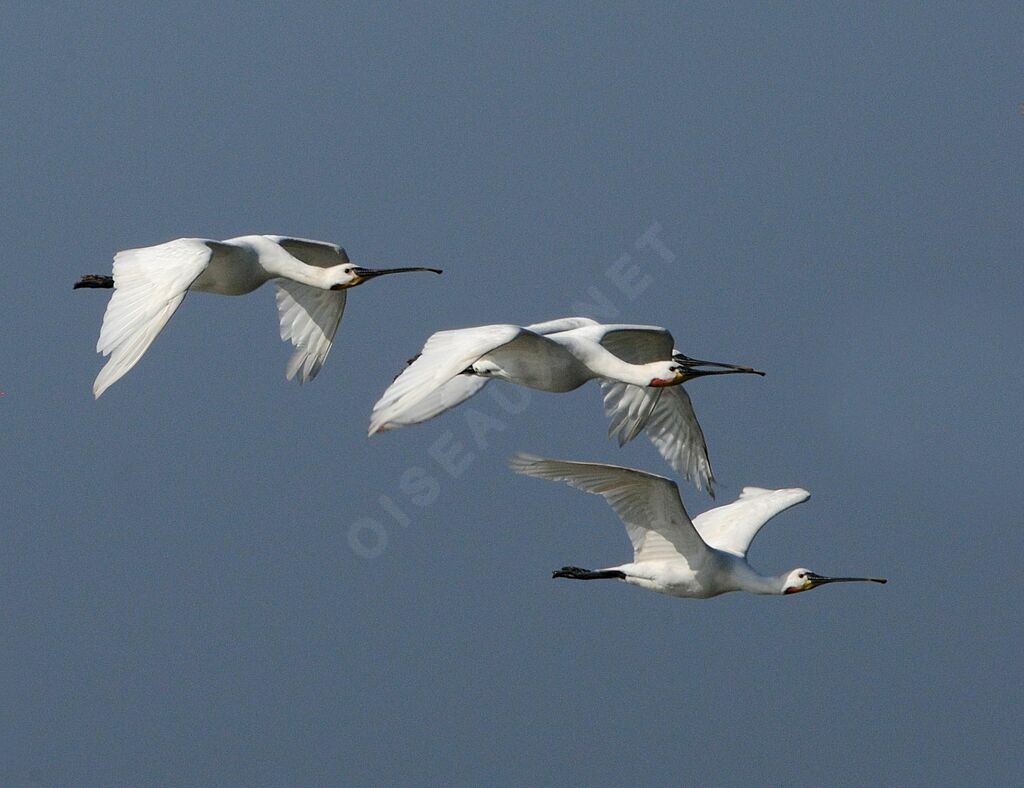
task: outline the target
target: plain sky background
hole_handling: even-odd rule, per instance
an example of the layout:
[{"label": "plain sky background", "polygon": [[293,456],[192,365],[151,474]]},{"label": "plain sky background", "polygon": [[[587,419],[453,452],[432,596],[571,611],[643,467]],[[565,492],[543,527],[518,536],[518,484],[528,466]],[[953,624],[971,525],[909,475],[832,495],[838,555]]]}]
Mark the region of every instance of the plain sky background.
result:
[{"label": "plain sky background", "polygon": [[[0,14],[2,205],[6,289],[0,369],[4,515],[0,532],[0,782],[9,785],[613,782],[1004,784],[1019,779],[1022,688],[1022,429],[1024,17],[1020,4],[805,4],[453,5],[5,3]],[[508,472],[515,450],[672,472],[643,437],[621,450],[608,440],[597,387],[503,402],[487,394],[432,423],[366,439],[371,404],[433,330],[487,323],[538,321],[586,311],[598,317],[670,327],[685,353],[765,368],[768,377],[701,380],[689,386],[727,503],[747,484],[808,487],[812,500],[769,524],[750,554],[759,569],[888,575],[889,585],[839,585],[784,599],[733,594],[707,601],[674,600],[614,583],[551,581],[552,568],[617,564],[630,556],[623,527],[599,498]],[[183,236],[224,238],[247,233],[291,234],[340,242],[363,265],[438,265],[445,276],[390,277],[352,291],[334,351],[319,378],[303,388],[287,381],[271,286],[244,298],[190,296],[138,366],[95,403],[89,387],[102,362],[93,352],[108,292],[70,290],[79,274],[108,272],[114,251]],[[611,281],[619,269],[647,288],[631,297]],[[687,483],[683,499],[694,514],[711,502]],[[655,224],[667,253],[636,242]],[[458,457],[458,476],[437,460]]]}]

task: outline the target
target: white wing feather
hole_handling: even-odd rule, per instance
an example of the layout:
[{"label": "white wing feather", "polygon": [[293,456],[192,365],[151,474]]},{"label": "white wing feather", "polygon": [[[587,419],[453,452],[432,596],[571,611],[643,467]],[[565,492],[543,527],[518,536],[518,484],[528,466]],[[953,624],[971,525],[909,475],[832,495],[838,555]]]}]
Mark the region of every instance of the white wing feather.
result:
[{"label": "white wing feather", "polygon": [[300,384],[316,378],[329,353],[346,304],[346,290],[330,291],[279,278],[275,283],[277,287],[276,298],[280,321],[280,333],[282,340],[291,341],[296,349],[289,361],[286,373],[287,379],[291,380],[297,373]]},{"label": "white wing feather", "polygon": [[610,421],[608,434],[610,438],[617,438],[620,447],[632,440],[645,426],[664,389],[660,388],[649,388],[632,385],[608,379],[599,379],[603,396],[604,410]]},{"label": "white wing feather", "polygon": [[714,498],[714,473],[709,459],[705,438],[695,415],[690,398],[683,385],[663,389],[643,428],[658,451],[677,473],[694,482],[698,489],[706,488],[710,496]]},{"label": "white wing feather", "polygon": [[683,556],[692,569],[698,567],[711,552],[691,522],[682,503],[677,485],[669,479],[635,470],[602,464],[550,460],[519,453],[509,463],[515,472],[540,478],[565,482],[576,488],[603,496],[625,525],[634,549],[634,563],[677,559]]},{"label": "white wing feather", "polygon": [[109,358],[94,382],[93,391],[96,399],[136,364],[184,299],[190,285],[207,267],[219,243],[205,239],[183,238],[155,246],[118,252],[113,263],[114,292],[106,310],[96,350]]},{"label": "white wing feather", "polygon": [[[467,400],[478,393],[489,382],[490,378],[468,375],[457,375],[425,396],[416,404],[407,407],[400,415],[385,423],[381,423],[377,430],[381,432],[427,421]],[[528,325],[526,329],[540,335],[548,335],[587,326],[597,325],[596,321],[582,317],[569,317]]]},{"label": "white wing feather", "polygon": [[[437,332],[429,337],[421,352],[393,382],[374,406],[369,427],[369,436],[385,429],[385,425],[398,426],[406,423],[406,413],[415,413],[413,409],[486,353],[510,342],[525,331],[522,327],[511,325],[493,325]],[[436,407],[436,403],[426,406],[426,412],[431,412]]]},{"label": "white wing feather", "polygon": [[789,508],[805,501],[811,496],[805,489],[795,488],[772,490],[754,487],[744,487],[738,500],[730,504],[709,510],[694,518],[693,524],[708,545],[744,558],[757,533],[772,517]]},{"label": "white wing feather", "polygon": [[[297,375],[301,384],[316,378],[329,353],[346,305],[347,290],[332,291],[301,284],[290,280],[280,279],[276,281],[277,288],[276,299],[279,313],[281,339],[292,343],[296,348],[288,363],[286,377],[290,380]],[[306,239],[280,236],[267,236],[294,257],[307,264],[324,268],[348,263],[349,259],[345,250],[339,245]]]},{"label": "white wing feather", "polygon": [[584,317],[566,317],[529,325],[525,327],[538,334],[547,335],[587,327],[599,326],[597,321]]},{"label": "white wing feather", "polygon": [[400,413],[379,424],[375,431],[382,432],[427,421],[460,404],[475,395],[489,382],[489,378],[479,376],[458,374],[413,405],[403,408]]}]

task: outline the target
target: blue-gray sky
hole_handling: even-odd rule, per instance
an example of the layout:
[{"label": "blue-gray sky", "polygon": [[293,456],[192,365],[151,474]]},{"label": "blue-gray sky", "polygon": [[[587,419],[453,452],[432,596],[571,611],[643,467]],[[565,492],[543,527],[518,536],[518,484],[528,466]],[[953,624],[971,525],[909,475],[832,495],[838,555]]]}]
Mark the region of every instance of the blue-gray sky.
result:
[{"label": "blue-gray sky", "polygon": [[[1022,516],[1022,74],[1020,5],[666,4],[524,6],[279,4],[8,4],[0,11],[2,199],[7,285],[0,377],[5,472],[2,479],[0,781],[7,784],[439,782],[1000,783],[1019,776]],[[599,317],[669,326],[686,353],[766,368],[769,377],[697,381],[690,388],[727,502],[746,484],[808,487],[813,499],[768,526],[750,555],[759,568],[888,575],[889,586],[836,586],[780,600],[735,594],[704,602],[665,598],[616,584],[551,581],[553,567],[619,564],[629,556],[624,529],[600,499],[507,472],[514,451],[670,471],[643,438],[621,450],[606,439],[597,388],[502,402],[485,395],[434,423],[365,439],[370,406],[427,335],[438,328],[556,318],[587,308]],[[337,240],[363,265],[441,265],[445,277],[392,277],[353,291],[334,351],[319,379],[302,388],[283,380],[289,349],[279,341],[271,287],[240,299],[191,296],[138,366],[95,403],[89,388],[101,362],[93,351],[108,294],[69,289],[78,274],[108,271],[114,251],[186,235],[223,238],[256,231]],[[411,467],[437,483],[422,495],[401,480]],[[683,498],[694,513],[710,501],[687,484]],[[637,243],[650,230],[663,246]],[[621,270],[637,288],[615,286]]]}]

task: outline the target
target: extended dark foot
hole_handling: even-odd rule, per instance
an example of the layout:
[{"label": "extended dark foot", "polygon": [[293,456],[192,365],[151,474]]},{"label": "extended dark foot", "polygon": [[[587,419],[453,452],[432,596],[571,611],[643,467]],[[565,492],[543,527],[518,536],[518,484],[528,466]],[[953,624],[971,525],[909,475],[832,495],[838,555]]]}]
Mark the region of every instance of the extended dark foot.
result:
[{"label": "extended dark foot", "polygon": [[73,289],[86,288],[114,288],[114,281],[113,277],[104,275],[84,275],[74,284]]},{"label": "extended dark foot", "polygon": [[553,571],[552,578],[563,578],[583,580],[602,579],[625,579],[625,574],[618,570],[588,570],[577,567],[564,567],[559,570]]}]

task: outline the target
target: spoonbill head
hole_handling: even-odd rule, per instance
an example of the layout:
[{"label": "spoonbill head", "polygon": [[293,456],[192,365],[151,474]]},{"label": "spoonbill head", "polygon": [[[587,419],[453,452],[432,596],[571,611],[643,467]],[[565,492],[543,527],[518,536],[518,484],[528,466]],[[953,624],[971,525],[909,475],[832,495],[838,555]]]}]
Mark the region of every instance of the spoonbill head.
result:
[{"label": "spoonbill head", "polygon": [[655,388],[659,388],[673,386],[682,384],[687,379],[685,370],[683,366],[673,361],[673,362],[654,363],[649,365],[653,376],[648,385]]},{"label": "spoonbill head", "polygon": [[[755,374],[761,376],[766,376],[764,372],[750,367],[716,362],[693,359],[681,354],[676,354],[671,361],[647,365],[652,368],[655,375],[648,385],[655,388],[679,385],[688,381],[705,376],[731,374]],[[705,369],[705,367],[715,367],[712,369]]]},{"label": "spoonbill head", "polygon": [[806,591],[829,583],[840,582],[872,582],[884,584],[888,581],[883,578],[851,577],[830,577],[821,575],[804,568],[797,568],[785,576],[782,593],[786,595]]},{"label": "spoonbill head", "polygon": [[430,272],[441,275],[442,269],[423,267],[404,267],[384,269],[371,269],[348,263],[342,265],[335,266],[327,271],[328,289],[333,291],[344,290],[360,285],[374,278],[385,275],[409,272]]}]

